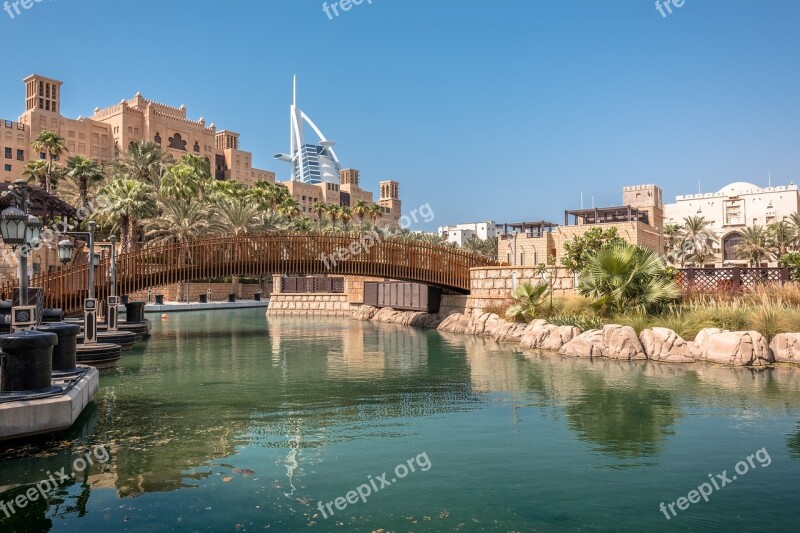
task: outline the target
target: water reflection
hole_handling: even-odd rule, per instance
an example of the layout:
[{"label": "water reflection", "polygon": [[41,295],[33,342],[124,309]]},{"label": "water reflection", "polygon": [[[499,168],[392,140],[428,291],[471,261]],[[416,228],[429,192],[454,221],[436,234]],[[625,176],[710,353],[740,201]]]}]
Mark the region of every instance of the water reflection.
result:
[{"label": "water reflection", "polygon": [[[283,499],[271,507],[307,517],[312,473],[340,458],[349,445],[366,454],[376,453],[389,443],[415,436],[431,420],[458,430],[464,424],[476,424],[476,433],[486,421],[468,414],[488,411],[495,405],[508,406],[506,421],[514,428],[539,430],[562,424],[571,435],[598,455],[638,467],[665,450],[678,425],[695,409],[719,409],[733,417],[792,415],[800,401],[800,370],[783,367],[761,372],[701,365],[679,366],[580,359],[518,351],[488,339],[343,320],[265,319],[262,313],[241,312],[171,315],[167,322],[156,324],[152,341],[124,357],[119,368],[103,372],[101,394],[70,433],[0,448],[0,488],[6,501],[52,472],[66,466],[88,446],[102,444],[111,449],[111,462],[93,468],[63,487],[49,502],[39,501],[13,520],[34,520],[38,530],[48,530],[54,517],[78,517],[86,511],[90,495],[107,490],[116,498],[132,498],[150,493],[172,493],[184,489],[233,486],[240,479],[253,483],[259,493]],[[792,457],[800,459],[800,425],[795,433],[785,437]],[[498,451],[486,449],[483,461]]]}]

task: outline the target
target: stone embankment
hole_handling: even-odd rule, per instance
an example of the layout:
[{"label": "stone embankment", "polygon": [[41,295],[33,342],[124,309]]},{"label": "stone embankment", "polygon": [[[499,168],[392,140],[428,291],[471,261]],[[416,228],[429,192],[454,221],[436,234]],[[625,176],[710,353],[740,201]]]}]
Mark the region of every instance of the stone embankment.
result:
[{"label": "stone embankment", "polygon": [[770,345],[764,336],[754,331],[728,331],[717,329],[704,329],[692,340],[686,340],[672,330],[658,327],[644,330],[639,336],[630,326],[607,325],[602,328],[583,332],[575,326],[557,326],[538,319],[528,324],[509,322],[492,313],[452,314],[443,319],[437,316],[423,313],[406,312],[362,306],[352,317],[358,319],[436,329],[447,332],[490,337],[500,343],[518,344],[521,349],[545,350],[576,357],[596,358],[600,357],[625,360],[647,360],[666,363],[684,363],[705,362],[731,366],[762,367],[777,362],[800,363],[800,333],[787,333],[776,336]]}]

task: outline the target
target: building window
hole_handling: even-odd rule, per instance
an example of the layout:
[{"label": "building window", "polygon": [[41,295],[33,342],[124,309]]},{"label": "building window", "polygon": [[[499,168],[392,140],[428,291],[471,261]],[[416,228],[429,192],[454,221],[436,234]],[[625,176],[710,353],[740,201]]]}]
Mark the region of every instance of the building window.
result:
[{"label": "building window", "polygon": [[17,149],[17,160],[22,161],[26,160],[25,159],[24,150],[22,149]]},{"label": "building window", "polygon": [[12,170],[12,165],[8,164],[5,164],[4,166],[4,170],[8,172],[11,172]]},{"label": "building window", "polygon": [[12,148],[8,147],[6,147],[5,150],[5,158],[10,159],[12,158]]},{"label": "building window", "polygon": [[42,160],[46,160],[47,156],[48,155],[44,152],[41,152],[40,155],[40,159]]}]

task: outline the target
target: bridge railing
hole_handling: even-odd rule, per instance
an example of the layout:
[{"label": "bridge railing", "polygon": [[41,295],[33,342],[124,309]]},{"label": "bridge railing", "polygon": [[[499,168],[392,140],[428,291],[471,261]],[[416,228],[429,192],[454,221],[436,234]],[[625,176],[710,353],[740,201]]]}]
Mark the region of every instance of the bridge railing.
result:
[{"label": "bridge railing", "polygon": [[[474,253],[450,247],[403,239],[368,239],[357,234],[263,233],[258,234],[204,238],[187,242],[155,246],[145,245],[138,250],[120,255],[117,259],[117,295],[130,294],[144,289],[200,279],[211,279],[234,275],[251,276],[272,273],[316,275],[361,275],[418,282],[467,293],[470,286],[470,268],[496,265],[497,263]],[[87,295],[88,265],[66,268],[61,272],[33,276],[29,286],[44,288],[47,307],[61,307],[67,314],[81,310],[83,300]],[[95,271],[95,295],[101,300],[109,296],[109,260],[105,259]],[[0,291],[10,295],[17,282],[8,282],[0,287]]]}]

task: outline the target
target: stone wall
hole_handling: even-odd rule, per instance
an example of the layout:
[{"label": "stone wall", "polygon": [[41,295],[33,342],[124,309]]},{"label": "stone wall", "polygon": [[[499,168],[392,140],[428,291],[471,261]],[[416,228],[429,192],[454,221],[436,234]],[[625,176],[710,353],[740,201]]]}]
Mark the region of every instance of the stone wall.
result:
[{"label": "stone wall", "polygon": [[466,312],[469,297],[464,295],[442,295],[439,313],[438,314],[443,318],[455,313],[462,314]]},{"label": "stone wall", "polygon": [[[165,302],[185,302],[186,298],[187,284],[190,295],[189,302],[198,302],[200,294],[205,294],[209,288],[212,292],[212,301],[227,301],[229,293],[236,292],[238,299],[253,299],[255,292],[259,290],[259,285],[255,284],[207,283],[178,283],[165,286],[153,288],[153,300],[156,294],[164,294]],[[145,290],[133,293],[129,296],[131,301],[147,301],[148,292]],[[269,296],[266,290],[261,297],[266,299]],[[265,279],[265,285],[269,288]]]},{"label": "stone wall", "polygon": [[321,316],[349,318],[358,307],[349,304],[347,294],[330,293],[304,294],[294,294],[282,293],[272,295],[267,312],[267,316]]},{"label": "stone wall", "polygon": [[[516,284],[528,283],[535,284],[541,283],[541,276],[536,274],[535,268],[530,267],[484,267],[471,269],[471,293],[466,304],[466,311],[470,312],[474,310],[482,311],[489,306],[498,306],[509,300],[512,291]],[[563,268],[559,268],[554,286],[554,295],[572,294],[575,290],[575,277]]]}]

